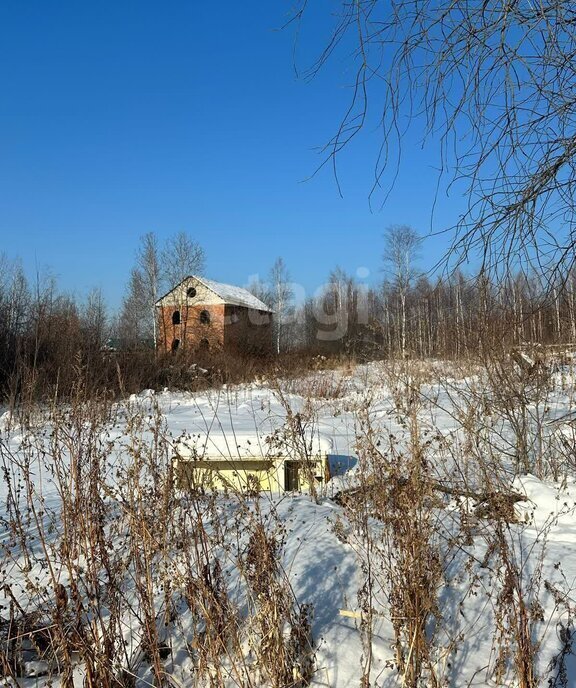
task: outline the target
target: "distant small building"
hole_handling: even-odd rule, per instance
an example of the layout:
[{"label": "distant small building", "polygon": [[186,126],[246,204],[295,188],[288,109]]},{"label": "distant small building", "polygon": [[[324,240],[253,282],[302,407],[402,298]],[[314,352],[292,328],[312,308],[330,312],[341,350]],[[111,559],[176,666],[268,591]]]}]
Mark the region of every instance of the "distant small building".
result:
[{"label": "distant small building", "polygon": [[272,351],[272,323],[273,311],[259,299],[245,289],[190,275],[157,301],[156,308],[158,328],[157,335],[157,349],[167,352],[181,350],[231,350],[245,352]]}]

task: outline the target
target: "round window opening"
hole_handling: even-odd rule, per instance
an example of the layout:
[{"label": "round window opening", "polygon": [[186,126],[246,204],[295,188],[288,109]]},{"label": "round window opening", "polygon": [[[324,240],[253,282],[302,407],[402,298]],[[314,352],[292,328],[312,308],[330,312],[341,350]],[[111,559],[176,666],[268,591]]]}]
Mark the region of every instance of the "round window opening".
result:
[{"label": "round window opening", "polygon": [[208,311],[204,310],[200,312],[199,319],[202,324],[209,324],[210,322],[210,314]]},{"label": "round window opening", "polygon": [[187,290],[187,297],[189,298],[193,298],[196,296],[197,292],[196,288],[194,287],[189,287]]}]

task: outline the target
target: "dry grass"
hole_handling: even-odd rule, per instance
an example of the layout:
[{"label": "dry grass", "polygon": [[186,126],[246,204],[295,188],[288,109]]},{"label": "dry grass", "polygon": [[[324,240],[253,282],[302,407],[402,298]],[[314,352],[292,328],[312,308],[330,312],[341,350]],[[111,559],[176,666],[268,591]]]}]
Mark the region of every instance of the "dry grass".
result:
[{"label": "dry grass", "polygon": [[[86,686],[104,688],[132,686],[254,686],[302,688],[317,676],[310,600],[296,599],[284,562],[286,526],[261,494],[174,491],[170,444],[163,414],[153,400],[146,409],[112,404],[108,395],[94,398],[79,384],[69,403],[22,409],[19,417],[25,431],[17,454],[0,437],[0,465],[8,493],[0,578],[6,601],[0,613],[0,674],[15,681],[35,669],[69,688],[76,668],[82,666]],[[509,360],[485,365],[485,378],[450,387],[446,379],[456,375],[432,365],[403,361],[382,367],[382,381],[392,393],[394,432],[384,432],[369,375],[353,407],[359,463],[353,490],[341,496],[336,529],[341,540],[354,549],[362,579],[357,595],[363,651],[357,677],[361,686],[375,685],[375,625],[385,618],[393,632],[393,650],[387,660],[401,686],[414,687],[460,685],[458,665],[451,660],[472,637],[474,626],[444,615],[443,602],[458,584],[461,603],[475,594],[484,572],[491,582],[485,612],[493,622],[493,655],[485,677],[496,684],[535,688],[545,677],[538,675],[538,655],[546,628],[541,600],[544,590],[562,600],[570,620],[563,628],[563,643],[547,677],[561,685],[572,632],[571,586],[553,587],[543,578],[546,529],[528,565],[523,551],[525,524],[517,519],[513,508],[500,508],[511,488],[510,465],[516,474],[530,468],[545,475],[556,459],[558,473],[568,470],[564,457],[549,452],[544,462],[546,405],[553,381],[545,371],[527,380]],[[348,394],[352,380],[346,372],[321,370],[287,386],[283,377],[274,385],[286,419],[275,441],[296,450],[304,463],[312,457],[308,439],[318,428],[318,401],[337,400]],[[427,407],[440,401],[430,391],[441,375],[452,409],[455,432],[448,438],[423,421]],[[54,499],[46,502],[36,478],[40,464],[50,473],[58,490]],[[488,417],[487,409],[511,430],[519,453],[507,456],[503,430]],[[293,394],[305,397],[296,412],[290,400]]]}]

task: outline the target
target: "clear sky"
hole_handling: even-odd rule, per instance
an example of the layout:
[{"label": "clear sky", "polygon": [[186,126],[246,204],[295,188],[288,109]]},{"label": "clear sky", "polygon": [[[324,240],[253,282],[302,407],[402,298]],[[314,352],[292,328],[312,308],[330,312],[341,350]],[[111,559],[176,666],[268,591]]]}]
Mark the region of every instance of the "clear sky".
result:
[{"label": "clear sky", "polygon": [[[381,279],[382,232],[389,223],[409,224],[425,235],[429,231],[436,179],[434,154],[422,150],[416,137],[405,140],[402,168],[393,193],[384,207],[370,211],[368,199],[379,133],[369,129],[341,158],[342,199],[329,168],[305,182],[321,160],[317,150],[335,130],[349,98],[352,75],[346,54],[340,54],[319,77],[309,82],[296,76],[293,57],[294,29],[279,30],[289,16],[291,2],[197,2],[193,0],[82,0],[1,0],[0,11],[0,252],[21,257],[28,272],[49,268],[62,289],[82,297],[92,287],[101,287],[112,309],[119,306],[140,235],[153,230],[160,239],[183,230],[204,246],[208,278],[244,285],[252,274],[266,275],[277,256],[283,256],[292,278],[312,293],[336,264],[353,274],[361,267],[369,268],[373,281]],[[321,48],[331,23],[329,12],[333,4],[323,0],[307,18],[298,45],[297,64],[305,68]],[[435,215],[435,230],[454,224],[461,201],[452,198],[440,202]],[[445,238],[427,242],[421,267],[431,266],[447,248]]]}]

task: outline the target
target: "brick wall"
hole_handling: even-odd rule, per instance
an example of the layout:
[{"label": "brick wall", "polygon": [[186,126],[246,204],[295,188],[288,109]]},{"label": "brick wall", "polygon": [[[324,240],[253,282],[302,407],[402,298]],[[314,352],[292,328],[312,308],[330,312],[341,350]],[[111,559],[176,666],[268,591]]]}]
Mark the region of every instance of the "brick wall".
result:
[{"label": "brick wall", "polygon": [[[256,352],[270,352],[273,348],[272,327],[271,314],[252,311],[246,308],[221,304],[205,304],[190,306],[183,303],[181,306],[173,305],[165,305],[158,308],[158,350],[169,352],[173,350],[174,342],[178,340],[178,349],[192,351],[202,347],[207,342],[209,349],[226,349],[245,353]],[[209,323],[202,322],[201,312],[208,312],[210,319]],[[175,311],[179,313],[180,323],[172,322]]]},{"label": "brick wall", "polygon": [[226,349],[248,353],[269,352],[273,349],[272,328],[272,314],[256,311],[245,308],[227,305],[225,314],[226,318],[224,341]]},{"label": "brick wall", "polygon": [[[178,349],[193,350],[200,348],[206,341],[210,350],[224,347],[224,326],[225,308],[224,304],[198,305],[190,306],[184,304],[180,306],[175,305],[163,306],[158,309],[158,349],[168,352],[173,350],[175,340],[179,342]],[[209,316],[209,323],[201,322],[201,312],[207,312]],[[174,312],[179,312],[179,323],[173,323]]]}]

